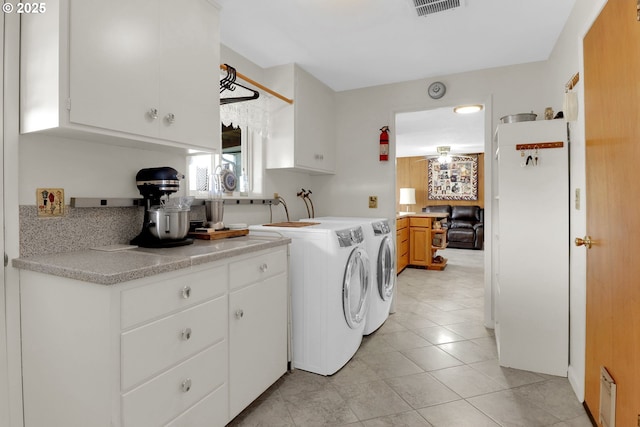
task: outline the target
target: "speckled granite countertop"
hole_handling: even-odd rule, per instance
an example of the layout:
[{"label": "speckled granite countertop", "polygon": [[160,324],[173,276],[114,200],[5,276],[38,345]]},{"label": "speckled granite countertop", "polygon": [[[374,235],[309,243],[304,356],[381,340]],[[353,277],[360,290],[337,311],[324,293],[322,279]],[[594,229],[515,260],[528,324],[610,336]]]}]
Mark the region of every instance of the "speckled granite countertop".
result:
[{"label": "speckled granite countertop", "polygon": [[111,252],[90,249],[79,251],[12,259],[12,267],[100,284],[110,285],[189,267],[287,244],[292,240],[288,238],[251,235],[221,240],[197,240],[191,245],[173,248],[154,249],[150,248],[136,248]]}]

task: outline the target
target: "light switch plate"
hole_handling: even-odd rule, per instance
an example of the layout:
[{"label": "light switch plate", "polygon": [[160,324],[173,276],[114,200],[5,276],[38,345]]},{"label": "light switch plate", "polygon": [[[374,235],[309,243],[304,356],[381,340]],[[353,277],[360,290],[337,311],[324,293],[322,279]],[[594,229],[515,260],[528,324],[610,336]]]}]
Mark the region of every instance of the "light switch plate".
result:
[{"label": "light switch plate", "polygon": [[64,189],[60,188],[36,188],[36,205],[38,209],[38,217],[56,217],[64,215]]},{"label": "light switch plate", "polygon": [[377,196],[369,196],[369,208],[377,208],[378,206],[378,201]]}]

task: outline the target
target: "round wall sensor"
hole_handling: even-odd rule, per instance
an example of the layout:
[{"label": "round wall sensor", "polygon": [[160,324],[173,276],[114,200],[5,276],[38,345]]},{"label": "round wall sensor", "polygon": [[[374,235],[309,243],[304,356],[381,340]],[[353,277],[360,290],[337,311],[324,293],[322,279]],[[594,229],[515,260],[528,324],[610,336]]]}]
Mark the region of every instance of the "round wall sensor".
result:
[{"label": "round wall sensor", "polygon": [[428,88],[428,95],[433,99],[438,99],[442,98],[445,94],[446,90],[446,86],[441,82],[433,82]]}]

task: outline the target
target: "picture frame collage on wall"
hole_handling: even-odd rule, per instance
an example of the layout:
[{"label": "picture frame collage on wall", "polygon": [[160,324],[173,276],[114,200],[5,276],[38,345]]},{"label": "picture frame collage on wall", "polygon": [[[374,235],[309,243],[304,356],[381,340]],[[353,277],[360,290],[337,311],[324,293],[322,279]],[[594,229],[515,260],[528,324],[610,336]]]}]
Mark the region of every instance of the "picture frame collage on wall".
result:
[{"label": "picture frame collage on wall", "polygon": [[427,196],[429,200],[478,200],[478,156],[451,156],[450,161],[446,163],[440,163],[438,158],[431,158],[428,162],[428,173]]}]

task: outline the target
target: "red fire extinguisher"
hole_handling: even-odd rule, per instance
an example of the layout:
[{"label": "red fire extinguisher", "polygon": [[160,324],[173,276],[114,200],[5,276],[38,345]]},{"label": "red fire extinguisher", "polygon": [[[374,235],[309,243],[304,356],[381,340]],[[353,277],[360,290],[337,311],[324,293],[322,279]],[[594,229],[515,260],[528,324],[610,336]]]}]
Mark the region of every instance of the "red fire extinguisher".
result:
[{"label": "red fire extinguisher", "polygon": [[380,161],[388,161],[389,147],[389,137],[388,133],[389,127],[384,125],[381,129],[381,133],[379,138],[380,150]]}]

